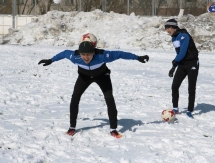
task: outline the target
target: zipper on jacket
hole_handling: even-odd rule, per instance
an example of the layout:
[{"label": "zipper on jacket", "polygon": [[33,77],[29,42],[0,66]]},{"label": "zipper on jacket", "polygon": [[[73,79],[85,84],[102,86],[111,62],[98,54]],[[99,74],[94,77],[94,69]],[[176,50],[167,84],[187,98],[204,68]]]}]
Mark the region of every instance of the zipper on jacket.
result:
[{"label": "zipper on jacket", "polygon": [[[88,64],[89,66],[89,70],[91,70],[90,67],[90,63]],[[91,73],[91,78],[93,78],[92,74]]]}]

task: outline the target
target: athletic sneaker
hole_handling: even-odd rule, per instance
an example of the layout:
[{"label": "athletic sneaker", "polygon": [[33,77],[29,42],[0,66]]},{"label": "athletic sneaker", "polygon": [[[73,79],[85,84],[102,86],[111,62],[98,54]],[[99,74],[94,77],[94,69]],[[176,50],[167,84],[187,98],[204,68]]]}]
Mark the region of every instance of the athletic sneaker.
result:
[{"label": "athletic sneaker", "polygon": [[111,136],[118,138],[121,138],[122,136],[118,131],[114,130],[110,132]]},{"label": "athletic sneaker", "polygon": [[186,113],[188,117],[193,118],[194,118],[191,112],[190,111],[186,111],[188,112]]},{"label": "athletic sneaker", "polygon": [[71,136],[73,136],[75,133],[75,129],[73,128],[69,128],[69,129],[66,133]]},{"label": "athletic sneaker", "polygon": [[175,114],[179,114],[179,109],[177,109],[173,108],[173,110]]}]

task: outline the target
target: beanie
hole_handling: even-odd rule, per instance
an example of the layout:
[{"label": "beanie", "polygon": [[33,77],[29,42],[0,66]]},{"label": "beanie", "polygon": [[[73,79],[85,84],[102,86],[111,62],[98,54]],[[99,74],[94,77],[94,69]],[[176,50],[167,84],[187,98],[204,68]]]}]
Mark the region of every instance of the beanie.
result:
[{"label": "beanie", "polygon": [[93,44],[91,42],[87,41],[84,41],[80,43],[79,48],[79,53],[94,53],[95,52],[95,48]]},{"label": "beanie", "polygon": [[174,19],[170,19],[166,21],[165,25],[165,29],[168,28],[172,28],[177,29],[178,28],[178,24],[176,20]]}]

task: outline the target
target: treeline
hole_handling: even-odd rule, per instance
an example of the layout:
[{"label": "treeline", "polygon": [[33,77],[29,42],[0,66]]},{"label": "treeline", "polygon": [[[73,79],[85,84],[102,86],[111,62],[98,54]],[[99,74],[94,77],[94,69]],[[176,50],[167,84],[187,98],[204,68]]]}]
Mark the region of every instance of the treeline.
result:
[{"label": "treeline", "polygon": [[42,15],[46,13],[51,10],[58,10],[66,12],[75,11],[83,11],[88,12],[97,9],[107,12],[113,11],[113,12],[125,14],[129,14],[133,12],[137,15],[146,15],[171,16],[178,15],[180,8],[184,8],[184,14],[191,14],[197,16],[206,12],[207,10],[208,0],[149,0],[92,0],[61,0],[60,4],[55,4],[53,0],[15,0],[15,4],[13,6],[14,0],[0,0],[0,14],[11,14],[15,11],[17,14],[24,15]]}]

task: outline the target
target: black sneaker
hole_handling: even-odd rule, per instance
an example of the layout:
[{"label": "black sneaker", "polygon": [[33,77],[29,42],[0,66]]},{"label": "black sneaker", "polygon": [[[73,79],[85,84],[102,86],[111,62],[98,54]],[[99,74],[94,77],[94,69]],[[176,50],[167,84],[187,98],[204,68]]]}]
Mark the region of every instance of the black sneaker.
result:
[{"label": "black sneaker", "polygon": [[73,136],[75,133],[75,129],[73,128],[69,128],[69,130],[65,133],[71,136]]},{"label": "black sneaker", "polygon": [[110,132],[111,136],[118,138],[121,138],[123,136],[116,130],[114,130]]}]

